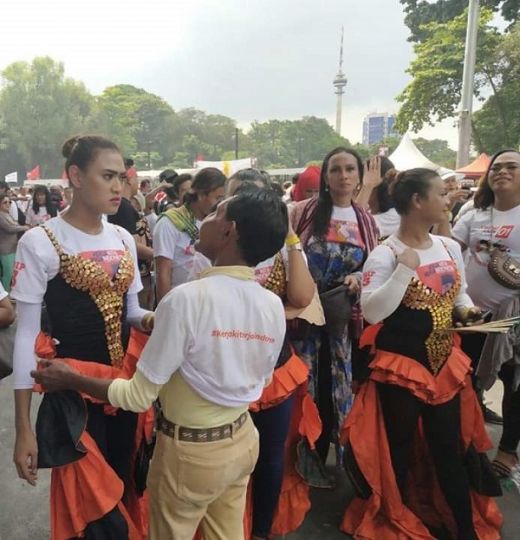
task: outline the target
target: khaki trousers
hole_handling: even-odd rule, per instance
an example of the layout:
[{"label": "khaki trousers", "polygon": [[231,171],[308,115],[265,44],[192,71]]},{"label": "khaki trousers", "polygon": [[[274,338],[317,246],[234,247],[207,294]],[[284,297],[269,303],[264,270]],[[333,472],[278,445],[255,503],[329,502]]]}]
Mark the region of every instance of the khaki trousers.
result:
[{"label": "khaki trousers", "polygon": [[150,495],[150,540],[192,540],[200,523],[204,540],[242,540],[244,536],[243,521],[248,481],[257,461],[259,448],[258,433],[249,415],[246,421],[230,438],[215,442],[199,443],[181,441],[158,432],[157,441],[148,476],[148,487]]}]

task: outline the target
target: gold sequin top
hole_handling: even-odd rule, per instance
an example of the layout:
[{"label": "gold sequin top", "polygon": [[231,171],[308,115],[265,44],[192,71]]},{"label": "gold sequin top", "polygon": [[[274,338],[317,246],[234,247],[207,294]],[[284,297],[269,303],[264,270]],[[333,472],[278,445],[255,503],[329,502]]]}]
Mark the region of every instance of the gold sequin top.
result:
[{"label": "gold sequin top", "polygon": [[87,293],[94,302],[103,318],[105,327],[105,333],[111,364],[117,367],[122,367],[124,351],[121,339],[122,333],[122,317],[124,297],[134,279],[134,263],[130,252],[127,247],[115,274],[112,279],[101,266],[94,261],[85,259],[78,255],[71,255],[64,252],[52,231],[43,226],[42,227],[59,255],[60,262],[59,273],[66,283],[73,288]]},{"label": "gold sequin top", "polygon": [[272,269],[264,285],[265,288],[275,293],[281,298],[285,297],[287,290],[287,279],[284,261],[281,252],[278,252],[275,257]]},{"label": "gold sequin top", "polygon": [[460,273],[456,270],[456,280],[446,293],[441,294],[430,288],[416,278],[412,279],[406,291],[402,301],[403,305],[411,309],[428,311],[431,315],[433,327],[431,332],[425,343],[429,365],[435,375],[439,372],[450,354],[453,346],[453,333],[441,331],[452,326],[454,301],[460,291],[461,283]]}]

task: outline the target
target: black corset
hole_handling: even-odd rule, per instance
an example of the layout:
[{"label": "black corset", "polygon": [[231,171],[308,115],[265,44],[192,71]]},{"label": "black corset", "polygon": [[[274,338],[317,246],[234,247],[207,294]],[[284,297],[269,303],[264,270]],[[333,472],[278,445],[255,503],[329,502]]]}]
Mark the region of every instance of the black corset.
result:
[{"label": "black corset", "polygon": [[[49,327],[45,329],[52,337],[60,342],[56,347],[58,357],[92,361],[109,365],[111,364],[105,332],[104,320],[95,303],[87,292],[80,291],[72,287],[59,274],[47,283],[47,291],[44,297]],[[125,294],[122,315],[122,343],[125,350],[128,342],[129,334],[129,327],[126,321],[126,296]]]}]

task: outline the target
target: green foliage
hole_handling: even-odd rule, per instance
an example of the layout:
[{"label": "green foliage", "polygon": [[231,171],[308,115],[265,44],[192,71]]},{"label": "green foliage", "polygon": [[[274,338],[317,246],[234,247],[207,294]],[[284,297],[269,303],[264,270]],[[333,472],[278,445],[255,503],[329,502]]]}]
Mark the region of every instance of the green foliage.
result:
[{"label": "green foliage", "polygon": [[[396,119],[396,127],[401,133],[410,128],[414,131],[418,131],[425,125],[432,125],[447,118],[454,116],[460,102],[467,17],[465,10],[462,14],[444,23],[432,22],[421,27],[425,38],[414,46],[416,56],[407,72],[414,78],[397,98],[402,105]],[[476,69],[476,79],[475,92],[478,97],[482,89],[494,83],[493,78],[496,68],[494,60],[496,50],[502,38],[497,30],[489,26],[492,16],[491,9],[482,9],[480,15]]]},{"label": "green foliage", "polygon": [[[468,5],[468,0],[401,0],[405,13],[405,23],[411,31],[410,41],[419,42],[429,38],[429,34],[425,29],[425,25],[432,23],[445,23],[462,14]],[[481,0],[480,4],[493,12],[499,11],[504,19],[510,22],[514,22],[518,19],[520,7],[520,0]]]},{"label": "green foliage", "polygon": [[456,152],[449,147],[447,141],[439,139],[428,140],[423,138],[418,138],[413,140],[420,151],[433,162],[447,168],[455,168],[456,160]]},{"label": "green foliage", "polygon": [[474,141],[479,151],[491,154],[500,149],[512,147],[518,148],[520,144],[520,21],[512,29],[510,33],[506,34],[496,50],[494,59],[495,65],[495,76],[493,80],[493,93],[480,110],[475,113],[473,119],[473,127]]},{"label": "green foliage", "polygon": [[0,94],[0,116],[2,120],[3,130],[6,135],[4,146],[0,151],[0,167],[12,170],[19,170],[23,173],[38,164],[42,166],[42,173],[48,177],[61,175],[62,163],[59,151],[61,143],[70,135],[82,130],[94,106],[94,100],[82,83],[65,77],[63,64],[55,61],[48,57],[39,57],[30,62],[17,62],[7,67],[2,74],[4,86]]}]

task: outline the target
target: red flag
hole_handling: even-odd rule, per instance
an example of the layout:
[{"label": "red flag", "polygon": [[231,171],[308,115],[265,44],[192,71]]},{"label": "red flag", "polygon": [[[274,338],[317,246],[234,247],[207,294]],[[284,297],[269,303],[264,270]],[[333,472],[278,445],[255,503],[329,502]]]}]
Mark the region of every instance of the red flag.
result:
[{"label": "red flag", "polygon": [[41,174],[40,169],[40,165],[38,165],[35,167],[30,171],[26,175],[28,180],[36,180],[40,179]]},{"label": "red flag", "polygon": [[196,162],[200,161],[204,161],[205,158],[204,155],[201,154],[197,154],[195,160]]}]

